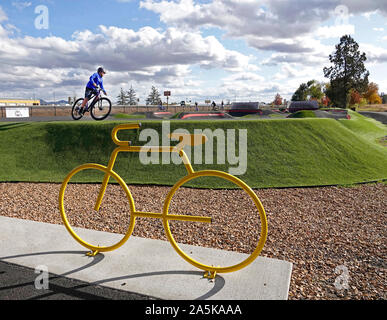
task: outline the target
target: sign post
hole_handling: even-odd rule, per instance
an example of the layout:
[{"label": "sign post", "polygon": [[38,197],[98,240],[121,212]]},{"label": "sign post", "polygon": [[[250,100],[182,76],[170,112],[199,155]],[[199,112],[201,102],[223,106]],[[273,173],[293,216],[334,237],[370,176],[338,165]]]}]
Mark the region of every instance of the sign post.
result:
[{"label": "sign post", "polygon": [[169,96],[171,95],[171,91],[164,91],[164,96],[168,97],[167,98],[167,111],[168,109],[169,103],[168,105]]}]

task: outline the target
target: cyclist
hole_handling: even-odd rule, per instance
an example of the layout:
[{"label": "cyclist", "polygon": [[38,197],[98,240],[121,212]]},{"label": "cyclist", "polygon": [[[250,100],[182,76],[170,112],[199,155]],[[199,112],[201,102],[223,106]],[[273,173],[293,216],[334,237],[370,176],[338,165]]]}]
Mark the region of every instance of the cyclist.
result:
[{"label": "cyclist", "polygon": [[92,75],[91,76],[88,83],[87,83],[85,91],[85,98],[79,110],[79,114],[81,114],[84,112],[84,108],[86,104],[90,99],[93,94],[97,94],[96,89],[100,87],[103,91],[106,96],[108,94],[107,93],[103,86],[103,77],[106,73],[106,71],[101,67],[97,68],[97,72]]}]

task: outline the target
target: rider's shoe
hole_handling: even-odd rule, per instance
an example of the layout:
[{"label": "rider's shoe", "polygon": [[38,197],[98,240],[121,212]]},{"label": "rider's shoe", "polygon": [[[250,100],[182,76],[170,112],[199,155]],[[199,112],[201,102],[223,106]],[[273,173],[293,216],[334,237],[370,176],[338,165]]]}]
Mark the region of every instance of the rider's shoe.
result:
[{"label": "rider's shoe", "polygon": [[78,110],[79,115],[83,115],[84,113],[84,108],[80,107]]}]

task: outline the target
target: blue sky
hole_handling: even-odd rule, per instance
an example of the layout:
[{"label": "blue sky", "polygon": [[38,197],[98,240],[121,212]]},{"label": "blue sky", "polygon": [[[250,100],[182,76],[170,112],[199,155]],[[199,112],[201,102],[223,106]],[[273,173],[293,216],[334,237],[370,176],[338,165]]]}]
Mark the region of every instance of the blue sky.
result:
[{"label": "blue sky", "polygon": [[[153,85],[161,91],[172,90],[171,100],[178,101],[186,99],[202,102],[206,99],[226,100],[273,101],[276,92],[289,99],[300,83],[313,79],[327,81],[323,76],[322,68],[329,65],[328,57],[343,34],[351,34],[369,58],[366,66],[371,73],[370,80],[378,84],[381,92],[387,92],[387,6],[385,1],[331,0],[327,1],[287,0],[209,0],[205,1],[185,0],[113,0],[109,1],[97,0],[9,0],[0,2],[0,62],[4,69],[0,79],[0,97],[38,97],[51,100],[54,92],[56,97],[65,99],[69,96],[82,96],[88,77],[99,66],[103,66],[109,71],[104,80],[108,93],[114,101],[121,87],[127,90],[132,85],[142,103]],[[40,17],[47,22],[48,29],[37,28],[36,21]],[[38,6],[45,6],[48,16],[35,12]]]},{"label": "blue sky", "polygon": [[[72,34],[78,30],[88,29],[92,31],[97,31],[99,25],[114,26],[125,28],[137,29],[148,25],[156,28],[161,26],[158,16],[152,12],[138,8],[138,1],[132,1],[126,2],[99,0],[90,1],[80,0],[82,1],[70,0],[34,1],[8,1],[2,4],[3,8],[6,12],[10,21],[21,31],[21,34],[39,37],[54,35],[67,39],[71,39]],[[49,29],[45,30],[35,28],[34,21],[38,15],[34,12],[37,5],[46,5],[49,11]],[[20,3],[19,7],[16,3]]]}]

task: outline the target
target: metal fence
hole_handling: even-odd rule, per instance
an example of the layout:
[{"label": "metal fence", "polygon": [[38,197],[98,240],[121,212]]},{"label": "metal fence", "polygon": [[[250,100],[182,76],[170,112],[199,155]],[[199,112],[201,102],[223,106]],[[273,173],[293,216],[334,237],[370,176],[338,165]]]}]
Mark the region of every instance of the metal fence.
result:
[{"label": "metal fence", "polygon": [[[116,105],[112,106],[112,114],[124,113],[125,114],[130,114],[138,112],[142,113],[146,112],[150,112],[167,111],[173,114],[179,112],[202,111],[211,111],[212,109],[211,105],[198,105],[196,109],[196,105],[185,106],[175,105],[163,106],[163,110],[160,109],[159,106],[153,105],[137,105],[133,106],[127,105],[120,106]],[[19,109],[28,109],[29,113],[29,117],[44,117],[67,116],[71,114],[72,106],[64,106],[46,105],[44,106],[0,106],[0,118],[6,118],[6,109],[16,110]],[[224,109],[229,109],[229,106],[225,106]]]}]

